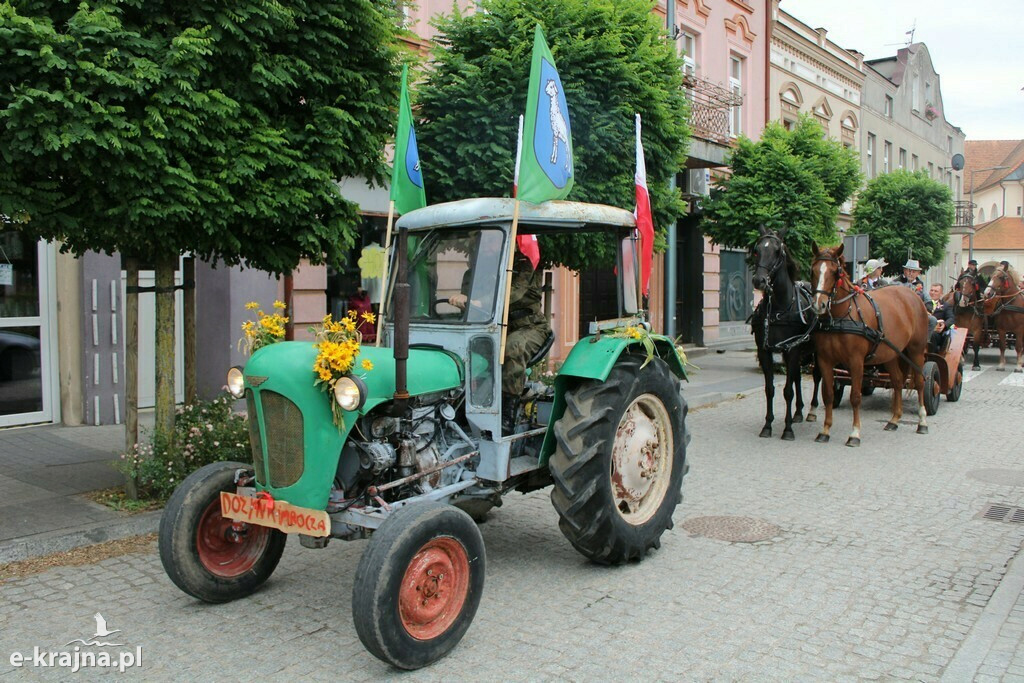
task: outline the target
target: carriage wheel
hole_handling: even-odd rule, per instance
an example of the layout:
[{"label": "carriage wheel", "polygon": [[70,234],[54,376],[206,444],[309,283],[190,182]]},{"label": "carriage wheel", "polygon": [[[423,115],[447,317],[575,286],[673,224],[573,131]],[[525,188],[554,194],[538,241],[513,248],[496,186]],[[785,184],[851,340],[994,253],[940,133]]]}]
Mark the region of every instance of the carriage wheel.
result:
[{"label": "carriage wheel", "polygon": [[961,395],[963,386],[964,366],[964,362],[962,357],[957,368],[952,386],[946,396],[948,402],[957,402]]},{"label": "carriage wheel", "polygon": [[931,416],[937,413],[939,405],[939,399],[941,392],[941,382],[939,369],[937,363],[933,361],[927,361],[923,367],[924,375],[924,386],[923,397],[925,410],[927,415]]}]

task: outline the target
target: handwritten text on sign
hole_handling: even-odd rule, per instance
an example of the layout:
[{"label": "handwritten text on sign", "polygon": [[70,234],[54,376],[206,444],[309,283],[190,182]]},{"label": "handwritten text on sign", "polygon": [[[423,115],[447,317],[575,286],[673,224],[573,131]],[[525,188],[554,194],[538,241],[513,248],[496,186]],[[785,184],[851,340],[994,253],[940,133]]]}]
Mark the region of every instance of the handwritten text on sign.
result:
[{"label": "handwritten text on sign", "polygon": [[222,516],[234,520],[278,529],[288,533],[298,533],[313,536],[330,536],[330,519],[326,512],[295,506],[280,500],[274,501],[272,508],[256,498],[242,496],[227,492],[221,492],[220,496],[222,512]]}]

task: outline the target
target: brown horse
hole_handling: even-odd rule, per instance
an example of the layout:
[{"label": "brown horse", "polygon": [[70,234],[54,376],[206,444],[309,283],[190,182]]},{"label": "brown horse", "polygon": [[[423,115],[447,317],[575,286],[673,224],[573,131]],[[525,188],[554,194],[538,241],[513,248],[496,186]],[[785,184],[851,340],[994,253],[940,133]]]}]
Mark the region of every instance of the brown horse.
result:
[{"label": "brown horse", "polygon": [[958,278],[954,290],[946,294],[942,300],[946,305],[954,306],[956,326],[967,330],[971,336],[974,355],[972,370],[980,370],[979,355],[980,344],[984,341],[984,336],[986,332],[986,319],[981,298],[982,293],[977,276],[973,273],[965,269]]},{"label": "brown horse", "polygon": [[997,371],[1005,371],[1006,332],[1012,331],[1015,335],[1015,346],[1017,360],[1014,372],[1024,372],[1024,294],[1017,285],[1018,279],[1013,270],[1002,265],[994,271],[985,293],[985,312],[994,317],[999,337],[1000,360]]},{"label": "brown horse", "polygon": [[860,446],[860,411],[862,382],[865,365],[883,365],[889,374],[892,385],[892,417],[883,429],[887,431],[897,430],[902,413],[902,389],[907,372],[914,371],[913,384],[918,394],[919,406],[918,433],[927,433],[926,412],[924,405],[922,369],[928,340],[928,314],[920,297],[910,288],[896,285],[872,290],[870,296],[851,282],[844,268],[843,247],[821,248],[814,244],[810,283],[814,288],[813,310],[822,320],[814,337],[817,361],[821,372],[825,419],[816,441],[827,443],[833,420],[833,367],[841,364],[849,370],[851,381],[850,401],[854,414],[852,431],[846,446]]}]

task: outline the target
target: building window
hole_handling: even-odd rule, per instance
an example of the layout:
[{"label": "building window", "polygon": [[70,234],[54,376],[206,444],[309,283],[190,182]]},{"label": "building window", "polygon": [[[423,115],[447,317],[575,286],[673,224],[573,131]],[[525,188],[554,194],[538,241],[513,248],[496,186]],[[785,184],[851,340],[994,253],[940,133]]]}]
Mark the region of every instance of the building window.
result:
[{"label": "building window", "polygon": [[917,154],[913,155],[912,154],[911,171],[916,173],[919,169],[919,160]]},{"label": "building window", "polygon": [[891,170],[892,143],[888,141],[885,141],[883,151],[883,173],[889,173]]},{"label": "building window", "polygon": [[985,221],[985,213],[983,209],[979,209],[978,217],[977,222],[980,223],[984,223]]},{"label": "building window", "polygon": [[961,176],[955,176],[955,192],[954,199],[959,200],[961,196],[961,190],[962,192],[961,183]]},{"label": "building window", "polygon": [[[730,90],[736,101],[741,102],[742,98],[742,92],[744,65],[744,59],[737,56],[730,56],[730,73],[729,82]],[[742,104],[737,104],[733,106],[730,118],[730,135],[734,136],[738,136],[743,132],[742,127]]]},{"label": "building window", "polygon": [[932,97],[932,84],[929,82],[925,82],[924,87],[924,99],[926,107],[934,104]]},{"label": "building window", "polygon": [[873,134],[868,134],[867,143],[867,148],[866,152],[867,156],[867,169],[869,178],[874,178],[876,174],[875,170],[874,153],[876,136]]},{"label": "building window", "polygon": [[928,177],[930,178],[934,178],[934,163],[932,162],[928,162]]},{"label": "building window", "polygon": [[906,169],[907,163],[907,151],[903,148],[899,148],[898,167],[900,169]]},{"label": "building window", "polygon": [[892,118],[893,112],[893,98],[890,96],[885,96],[884,111],[884,115],[888,118]]},{"label": "building window", "polygon": [[952,136],[947,136],[947,152],[951,154],[952,154],[953,150],[953,140]]},{"label": "building window", "polygon": [[912,89],[912,109],[919,112],[921,108],[920,103],[920,74],[914,73],[912,77],[912,81],[911,85]]},{"label": "building window", "polygon": [[696,77],[697,73],[697,65],[696,61],[697,51],[697,36],[689,31],[684,29],[680,36],[681,48],[683,52],[683,76]]},{"label": "building window", "polygon": [[995,220],[998,216],[998,205],[994,202],[991,207],[990,220]]}]

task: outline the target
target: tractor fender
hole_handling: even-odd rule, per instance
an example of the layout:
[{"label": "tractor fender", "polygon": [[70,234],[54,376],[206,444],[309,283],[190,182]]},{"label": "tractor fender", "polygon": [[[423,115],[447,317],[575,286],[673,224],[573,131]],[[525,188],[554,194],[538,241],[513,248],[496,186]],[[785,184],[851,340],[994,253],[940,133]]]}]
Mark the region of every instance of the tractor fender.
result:
[{"label": "tractor fender", "polygon": [[[574,347],[560,368],[555,380],[555,395],[539,460],[543,467],[555,448],[554,425],[563,415],[565,408],[564,396],[567,389],[579,381],[591,379],[605,381],[622,353],[629,351],[646,355],[647,351],[640,340],[607,335],[583,337]],[[684,363],[671,339],[665,336],[651,334],[650,338],[654,343],[655,355],[666,362],[674,374],[683,380],[687,379]]]}]

